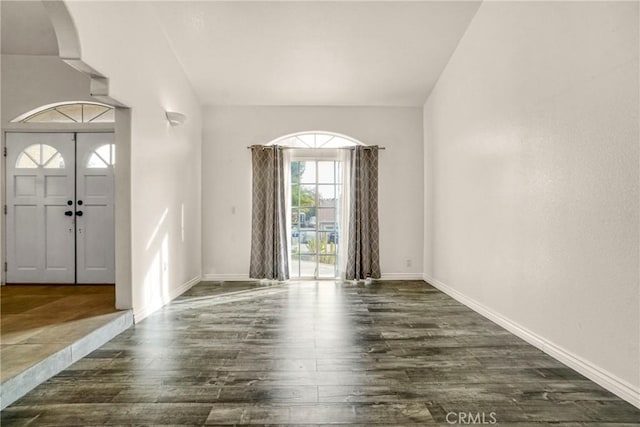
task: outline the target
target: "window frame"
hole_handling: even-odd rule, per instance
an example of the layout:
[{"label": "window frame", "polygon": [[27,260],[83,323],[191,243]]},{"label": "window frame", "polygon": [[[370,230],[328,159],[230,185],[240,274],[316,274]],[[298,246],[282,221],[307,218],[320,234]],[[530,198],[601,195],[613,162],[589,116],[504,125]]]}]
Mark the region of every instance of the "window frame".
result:
[{"label": "window frame", "polygon": [[[67,101],[44,105],[31,110],[22,114],[10,121],[10,123],[14,123],[44,125],[112,125],[115,123],[115,108],[110,105],[98,102],[88,101]],[[32,121],[33,118],[50,112],[54,111],[70,119],[67,121],[57,121],[53,120],[37,121]],[[89,121],[84,119],[84,105],[104,107],[104,111],[94,116]],[[82,121],[78,121],[65,112],[58,110],[61,107],[68,107],[71,106],[80,106],[82,114]],[[109,113],[113,111],[113,120],[103,121],[97,121],[95,120]]]},{"label": "window frame", "polygon": [[[32,144],[24,148],[16,157],[14,168],[17,169],[66,169],[67,164],[62,153],[54,147],[45,143],[35,143],[37,144]],[[19,166],[19,161],[20,163],[24,155],[36,166],[34,167],[25,167]],[[26,151],[33,146],[38,146],[39,150],[39,159],[36,159]],[[57,155],[62,160],[62,167],[46,167],[52,162]],[[43,160],[43,149],[45,146],[50,148],[55,152]]]}]

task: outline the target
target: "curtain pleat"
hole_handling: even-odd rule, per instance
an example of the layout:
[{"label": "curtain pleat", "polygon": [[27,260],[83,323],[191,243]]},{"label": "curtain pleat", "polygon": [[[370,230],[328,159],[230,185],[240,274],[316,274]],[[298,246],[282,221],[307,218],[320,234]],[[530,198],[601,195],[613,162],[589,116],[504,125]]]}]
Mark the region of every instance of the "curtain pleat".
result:
[{"label": "curtain pleat", "polygon": [[381,278],[379,255],[378,189],[378,146],[363,147],[359,146],[353,148],[351,152],[350,208],[349,213],[348,248],[345,278],[349,280],[361,280],[369,278]]},{"label": "curtain pleat", "polygon": [[285,167],[283,153],[279,146],[252,146],[252,228],[250,270],[250,277],[257,279],[287,280],[289,276],[286,226]]}]

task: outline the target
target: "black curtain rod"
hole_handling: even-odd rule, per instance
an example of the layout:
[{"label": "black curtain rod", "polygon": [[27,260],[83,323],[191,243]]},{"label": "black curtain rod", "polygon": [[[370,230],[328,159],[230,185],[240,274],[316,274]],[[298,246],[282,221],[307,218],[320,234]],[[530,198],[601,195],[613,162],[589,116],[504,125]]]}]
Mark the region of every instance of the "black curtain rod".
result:
[{"label": "black curtain rod", "polygon": [[[336,148],[325,148],[319,147],[321,148],[305,147],[287,147],[281,146],[278,148],[287,150],[290,149],[305,149],[324,150],[328,150],[333,149],[331,150],[340,149],[349,149],[357,146],[334,147]],[[360,146],[366,149],[372,149],[375,147],[365,146]],[[380,150],[386,150],[386,147],[376,147]],[[272,146],[264,146],[256,145],[262,147],[263,149]],[[246,149],[250,149],[253,147],[251,146],[247,146]]]}]

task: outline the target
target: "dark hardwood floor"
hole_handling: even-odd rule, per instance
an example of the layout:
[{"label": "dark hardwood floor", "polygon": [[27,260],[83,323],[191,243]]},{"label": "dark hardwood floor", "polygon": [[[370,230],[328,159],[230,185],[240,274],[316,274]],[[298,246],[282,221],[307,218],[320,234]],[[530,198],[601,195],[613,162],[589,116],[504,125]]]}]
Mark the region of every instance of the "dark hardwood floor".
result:
[{"label": "dark hardwood floor", "polygon": [[338,424],[403,426],[497,421],[498,425],[536,426],[547,424],[574,426],[597,425],[639,425],[639,410],[421,281],[358,285],[329,282],[306,282],[269,286],[252,283],[203,283],[20,399],[1,414],[2,425],[222,425],[255,424],[323,425]]}]

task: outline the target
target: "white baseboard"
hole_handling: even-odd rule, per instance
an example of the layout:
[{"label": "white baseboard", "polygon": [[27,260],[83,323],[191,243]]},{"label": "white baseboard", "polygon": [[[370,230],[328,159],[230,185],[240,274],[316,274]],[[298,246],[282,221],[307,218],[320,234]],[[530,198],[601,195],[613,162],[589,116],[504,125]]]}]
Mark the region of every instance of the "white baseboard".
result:
[{"label": "white baseboard", "polygon": [[[202,280],[211,281],[249,281],[251,280],[247,274],[202,274]],[[420,273],[386,273],[382,275],[381,280],[423,280],[423,275]]]},{"label": "white baseboard", "polygon": [[249,281],[253,279],[250,279],[248,274],[202,274],[202,281]]},{"label": "white baseboard", "polygon": [[636,407],[640,408],[640,389],[636,388],[630,383],[603,369],[528,329],[509,319],[482,304],[447,285],[425,274],[423,280],[468,307],[502,327],[532,345],[573,369]]},{"label": "white baseboard", "polygon": [[140,309],[134,308],[133,317],[134,315],[134,323],[138,323],[148,316],[156,311],[191,288],[202,280],[202,276],[198,275],[169,292],[167,296],[159,300]]},{"label": "white baseboard", "polygon": [[423,275],[420,273],[383,273],[381,279],[379,280],[423,280]]}]

